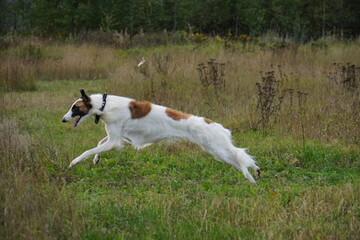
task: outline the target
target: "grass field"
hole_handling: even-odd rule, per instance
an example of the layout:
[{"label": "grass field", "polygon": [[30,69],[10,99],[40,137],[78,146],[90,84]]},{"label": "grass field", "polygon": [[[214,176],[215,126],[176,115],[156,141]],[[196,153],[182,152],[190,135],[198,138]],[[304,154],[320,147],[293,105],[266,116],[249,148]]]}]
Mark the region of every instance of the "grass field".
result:
[{"label": "grass field", "polygon": [[[246,51],[240,47],[228,49],[217,43],[198,46],[193,45],[123,50],[86,45],[22,45],[3,51],[1,55],[1,86],[0,157],[0,239],[360,239],[360,144],[359,73],[355,71],[353,90],[342,83],[348,61],[356,67],[360,65],[360,49],[358,43],[333,45],[325,50],[303,45],[297,49],[265,50],[255,47]],[[83,88],[90,93],[110,93],[148,100],[187,112],[211,118],[232,130],[235,145],[248,148],[250,154],[256,156],[257,164],[262,170],[262,175],[256,185],[249,184],[243,175],[228,165],[218,162],[195,145],[183,142],[174,144],[162,143],[137,151],[129,147],[120,152],[113,151],[103,154],[99,164],[93,167],[91,158],[72,169],[66,168],[73,158],[96,145],[105,135],[102,122],[96,126],[91,119],[76,128],[59,121],[79,95],[78,88]],[[279,84],[275,86],[276,94],[267,124],[260,121],[267,113],[256,108],[260,97],[256,83],[270,79],[266,73],[272,71]],[[207,64],[210,58],[224,64],[224,89],[210,82],[208,86],[200,80],[199,63]],[[138,69],[137,60],[146,58],[146,64]],[[35,46],[35,50],[29,50],[29,46]]]}]

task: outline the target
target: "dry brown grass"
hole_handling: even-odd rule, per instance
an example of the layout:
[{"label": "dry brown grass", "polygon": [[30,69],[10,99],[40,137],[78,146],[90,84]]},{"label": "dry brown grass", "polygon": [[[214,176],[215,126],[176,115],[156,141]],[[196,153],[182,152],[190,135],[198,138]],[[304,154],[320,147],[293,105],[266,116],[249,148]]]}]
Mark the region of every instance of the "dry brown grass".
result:
[{"label": "dry brown grass", "polygon": [[[270,120],[269,126],[277,131],[290,132],[299,137],[348,141],[353,143],[359,141],[359,113],[358,100],[359,88],[351,95],[340,86],[328,80],[329,73],[334,70],[333,63],[350,63],[360,66],[358,49],[355,44],[334,44],[326,49],[314,49],[309,45],[299,46],[295,51],[291,48],[285,48],[277,51],[260,49],[245,51],[240,48],[229,50],[217,44],[182,47],[171,46],[152,49],[139,49],[124,51],[108,47],[100,47],[92,45],[48,45],[38,42],[29,43],[10,49],[0,59],[1,83],[4,89],[34,89],[37,80],[75,79],[108,79],[105,83],[110,93],[142,99],[169,106],[182,111],[204,116],[224,123],[233,129],[258,129],[260,116],[256,109],[258,99],[256,82],[260,82],[263,72],[275,71],[276,80],[282,81],[282,89],[292,89],[292,95],[285,95],[281,109]],[[223,65],[225,89],[219,92],[215,86],[203,87],[198,69],[199,64],[207,62],[211,59]],[[298,92],[307,94],[300,107]],[[147,60],[141,67],[137,67],[137,63],[143,56]]]},{"label": "dry brown grass", "polygon": [[41,154],[46,154],[44,149],[36,152],[31,138],[28,134],[20,132],[19,125],[16,120],[2,119],[0,122],[0,130],[2,134],[0,141],[0,153],[1,157],[0,168],[0,213],[1,224],[0,231],[0,238],[5,239],[42,239],[65,238],[72,238],[78,235],[77,228],[72,225],[73,222],[79,221],[79,215],[74,196],[63,191],[64,181],[60,178],[52,178],[46,168],[45,159]]},{"label": "dry brown grass", "polygon": [[[107,78],[115,62],[115,57],[112,49],[105,47],[101,48],[89,45],[76,46],[70,45],[63,47],[56,47],[49,50],[51,54],[38,68],[39,74],[42,78],[47,79],[102,79]],[[45,47],[45,51],[47,51]]]},{"label": "dry brown grass", "polygon": [[[233,128],[238,129],[258,128],[257,124],[259,117],[256,108],[257,97],[256,82],[260,82],[261,72],[274,71],[277,79],[282,81],[283,89],[292,89],[293,95],[285,95],[283,106],[277,116],[275,127],[280,125],[279,131],[291,132],[301,137],[303,131],[306,137],[333,140],[339,139],[352,142],[358,142],[359,122],[359,107],[354,107],[354,99],[359,95],[350,96],[341,86],[335,85],[327,79],[328,73],[332,70],[333,62],[350,62],[360,66],[359,57],[360,53],[358,49],[350,45],[348,48],[341,45],[332,47],[325,51],[313,51],[307,46],[301,46],[295,54],[290,50],[285,50],[280,54],[275,54],[271,51],[241,52],[228,52],[221,48],[209,53],[204,49],[186,50],[161,49],[163,55],[170,56],[166,63],[171,69],[166,75],[157,71],[158,58],[159,52],[147,53],[145,73],[136,67],[135,57],[129,58],[111,74],[108,88],[117,94],[129,96],[139,99],[146,99],[160,104],[169,105],[180,110],[206,116],[218,120],[224,121]],[[218,62],[224,63],[226,86],[225,90],[218,98],[215,89],[206,89],[202,86],[197,68],[198,64],[209,60],[214,58]],[[306,93],[306,99],[300,100],[303,96],[297,92]]]},{"label": "dry brown grass", "polygon": [[113,68],[116,63],[116,58],[112,49],[104,47],[102,48],[90,45],[83,45],[79,46],[73,45],[62,45],[48,46],[37,43],[29,43],[8,50],[4,56],[0,58],[1,68],[0,83],[2,88],[9,90],[35,90],[35,81],[42,80],[77,79],[103,79],[108,77]]}]

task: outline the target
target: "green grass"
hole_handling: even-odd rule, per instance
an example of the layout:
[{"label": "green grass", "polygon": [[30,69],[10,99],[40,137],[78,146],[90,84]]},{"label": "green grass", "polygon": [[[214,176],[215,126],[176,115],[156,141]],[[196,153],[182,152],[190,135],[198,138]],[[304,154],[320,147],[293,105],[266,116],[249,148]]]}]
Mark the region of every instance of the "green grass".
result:
[{"label": "green grass", "polygon": [[180,142],[173,145],[162,143],[137,151],[129,147],[120,152],[113,151],[103,154],[97,167],[92,165],[92,158],[82,162],[73,169],[66,168],[71,160],[96,144],[105,134],[102,124],[95,125],[91,119],[75,129],[68,124],[61,123],[60,119],[78,96],[77,88],[84,87],[90,92],[101,92],[106,90],[106,80],[85,81],[81,80],[38,82],[38,90],[31,92],[11,92],[2,94],[4,105],[1,123],[3,134],[1,141],[0,230],[0,239],[357,239],[360,234],[360,147],[356,145],[338,142],[326,143],[308,139],[303,146],[302,141],[274,132],[267,134],[254,131],[238,131],[233,134],[235,145],[248,148],[250,154],[255,155],[263,175],[256,185],[249,184],[243,175],[230,166],[219,162],[193,144]]}]

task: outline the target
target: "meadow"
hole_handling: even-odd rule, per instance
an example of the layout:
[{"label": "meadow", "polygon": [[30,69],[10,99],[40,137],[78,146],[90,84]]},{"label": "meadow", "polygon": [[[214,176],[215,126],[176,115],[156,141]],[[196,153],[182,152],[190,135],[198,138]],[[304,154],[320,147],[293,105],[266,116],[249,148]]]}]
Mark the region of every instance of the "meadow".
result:
[{"label": "meadow", "polygon": [[[300,45],[293,44],[229,42],[219,39],[183,44],[123,49],[93,44],[51,43],[30,39],[1,50],[0,55],[1,118],[0,123],[0,239],[360,239],[360,40],[350,42],[316,42]],[[255,158],[263,173],[256,184],[250,184],[236,169],[217,161],[193,144],[180,141],[174,144],[160,143],[138,151],[127,146],[122,152],[113,151],[103,154],[98,165],[94,166],[91,158],[70,169],[66,168],[70,162],[84,151],[95,146],[105,135],[102,122],[95,126],[93,120],[84,121],[77,129],[60,121],[76,98],[80,97],[78,88],[83,88],[89,93],[107,93],[145,100],[211,119],[232,130],[235,145],[246,148]],[[146,63],[137,66],[143,57]]]}]

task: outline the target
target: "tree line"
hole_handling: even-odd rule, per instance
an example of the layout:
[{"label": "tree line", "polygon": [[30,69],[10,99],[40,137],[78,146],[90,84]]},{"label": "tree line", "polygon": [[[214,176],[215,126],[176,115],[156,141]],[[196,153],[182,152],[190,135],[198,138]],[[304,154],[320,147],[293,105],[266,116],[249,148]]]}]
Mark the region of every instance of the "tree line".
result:
[{"label": "tree line", "polygon": [[71,34],[76,36],[79,32],[101,30],[106,32],[115,31],[125,31],[131,35],[141,32],[173,32],[182,30],[214,35],[239,34],[246,34],[252,36],[260,36],[270,31],[282,37],[287,37],[302,41],[306,41],[328,35],[337,35],[346,38],[353,38],[358,36],[360,31],[360,0],[355,0],[0,0],[0,31],[3,35],[12,30],[20,34],[35,34],[41,36],[52,36],[56,35],[67,36]]}]

